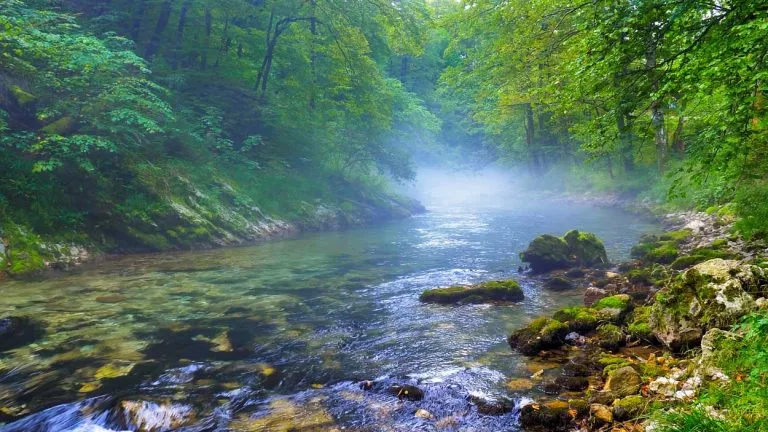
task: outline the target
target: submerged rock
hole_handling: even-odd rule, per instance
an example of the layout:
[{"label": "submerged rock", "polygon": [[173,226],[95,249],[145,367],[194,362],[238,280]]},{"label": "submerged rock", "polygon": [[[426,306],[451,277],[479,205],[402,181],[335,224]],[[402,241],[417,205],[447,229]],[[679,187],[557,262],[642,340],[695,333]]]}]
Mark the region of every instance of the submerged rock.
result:
[{"label": "submerged rock", "polygon": [[544,273],[558,269],[565,269],[582,266],[589,267],[598,267],[608,264],[607,255],[603,243],[592,233],[582,233],[576,230],[568,231],[563,237],[544,234],[534,239],[520,256],[523,261],[529,263],[534,273]]},{"label": "submerged rock", "polygon": [[544,349],[555,348],[563,345],[568,331],[568,326],[560,321],[544,317],[542,317],[533,321],[526,327],[515,332],[508,338],[508,342],[513,349],[517,349],[522,353],[526,355],[534,355]]},{"label": "submerged rock", "polygon": [[560,276],[554,276],[544,281],[543,287],[547,289],[554,291],[562,291],[569,290],[575,288],[574,284],[568,279],[564,277]]},{"label": "submerged rock", "polygon": [[411,401],[418,401],[424,399],[424,391],[416,386],[410,385],[393,385],[388,388],[387,392],[395,396],[399,399],[403,399]]},{"label": "submerged rock", "polygon": [[432,289],[423,292],[419,299],[423,302],[445,304],[468,303],[505,302],[518,302],[524,300],[524,294],[519,284],[513,280],[500,280],[498,281],[491,281],[469,286],[458,286],[443,288]]},{"label": "submerged rock", "polygon": [[192,408],[186,405],[175,404],[170,402],[163,402],[141,401],[124,400],[120,402],[118,410],[125,426],[139,432],[163,432],[175,430],[191,424],[195,418],[195,414]]},{"label": "submerged rock", "polygon": [[12,316],[8,317],[0,318],[0,352],[28,344],[40,337],[43,333],[41,326],[31,319],[24,317],[17,317]]}]

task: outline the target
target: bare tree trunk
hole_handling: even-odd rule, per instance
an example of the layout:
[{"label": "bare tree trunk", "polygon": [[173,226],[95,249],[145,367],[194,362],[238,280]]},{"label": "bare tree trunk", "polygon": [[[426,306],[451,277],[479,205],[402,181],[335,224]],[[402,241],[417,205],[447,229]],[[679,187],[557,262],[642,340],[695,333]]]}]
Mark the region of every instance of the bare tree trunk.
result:
[{"label": "bare tree trunk", "polygon": [[539,163],[535,146],[535,126],[533,109],[530,103],[524,104],[525,118],[526,143],[529,161],[529,168],[532,174],[538,174],[539,170]]},{"label": "bare tree trunk", "polygon": [[175,51],[173,56],[171,59],[171,67],[175,70],[178,66],[183,44],[184,33],[187,19],[187,14],[191,6],[192,0],[185,0],[183,1],[179,15],[175,43]]},{"label": "bare tree trunk", "polygon": [[165,0],[162,5],[159,17],[151,38],[146,48],[144,55],[145,59],[151,59],[156,53],[161,41],[163,33],[169,22],[173,4],[173,0]]},{"label": "bare tree trunk", "polygon": [[311,82],[309,106],[312,111],[315,107],[317,84],[317,49],[316,45],[317,41],[317,28],[316,7],[317,5],[316,0],[311,0],[310,4],[311,8],[310,28],[312,36],[310,47],[310,64]]},{"label": "bare tree trunk", "polygon": [[205,71],[207,69],[208,55],[209,50],[210,46],[210,39],[212,32],[213,22],[213,18],[212,13],[210,8],[206,8],[204,16],[205,36],[205,40],[204,45],[202,50],[201,61],[201,70]]},{"label": "bare tree trunk", "polygon": [[256,82],[256,89],[259,89],[261,87],[261,83],[265,73],[267,63],[270,55],[271,39],[271,35],[274,21],[274,17],[275,13],[273,8],[270,14],[270,16],[266,33],[266,38],[265,45],[266,49],[259,72],[258,71]]}]

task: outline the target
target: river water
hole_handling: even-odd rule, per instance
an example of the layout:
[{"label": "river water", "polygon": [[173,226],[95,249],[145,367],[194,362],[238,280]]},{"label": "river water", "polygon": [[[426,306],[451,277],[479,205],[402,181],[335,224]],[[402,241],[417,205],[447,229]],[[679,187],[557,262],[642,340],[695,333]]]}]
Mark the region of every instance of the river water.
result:
[{"label": "river water", "polygon": [[[13,281],[0,284],[0,315],[31,316],[40,326],[38,337],[32,343],[0,353],[0,420],[8,422],[2,431],[91,431],[134,430],[141,424],[160,424],[155,430],[215,431],[364,430],[368,431],[453,430],[495,431],[517,429],[515,412],[501,416],[481,416],[467,400],[468,395],[519,400],[539,390],[514,391],[505,385],[511,378],[531,376],[531,368],[504,342],[507,335],[536,316],[582,301],[583,288],[567,292],[547,292],[538,280],[518,273],[520,251],[539,233],[561,234],[573,228],[594,232],[605,242],[611,261],[623,260],[640,234],[655,228],[650,222],[618,210],[535,200],[520,200],[501,206],[431,206],[429,213],[376,227],[310,235],[249,247],[192,252],[129,256],[88,266],[71,273],[34,281]],[[524,288],[526,300],[514,305],[472,305],[456,307],[420,304],[417,297],[426,288],[514,277]],[[416,384],[427,392],[423,401],[399,400],[382,388],[398,383]],[[360,389],[360,380],[374,380],[377,384],[369,392]],[[433,417],[425,419],[413,414],[423,408]]]}]

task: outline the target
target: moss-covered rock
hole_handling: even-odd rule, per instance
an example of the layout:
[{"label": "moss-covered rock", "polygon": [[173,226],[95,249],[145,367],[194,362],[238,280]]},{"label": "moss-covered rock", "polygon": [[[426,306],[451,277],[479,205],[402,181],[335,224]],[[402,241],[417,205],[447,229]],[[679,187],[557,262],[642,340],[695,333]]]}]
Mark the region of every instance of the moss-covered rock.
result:
[{"label": "moss-covered rock", "polygon": [[649,324],[649,319],[651,311],[651,306],[641,306],[635,308],[629,316],[627,329],[629,333],[633,338],[648,341],[653,341],[653,333]]},{"label": "moss-covered rock", "polygon": [[739,258],[739,254],[720,249],[713,247],[709,248],[698,248],[691,251],[689,255],[680,256],[672,262],[671,267],[677,270],[682,270],[702,262],[717,258],[729,260],[732,259]]},{"label": "moss-covered rock", "polygon": [[18,105],[22,107],[26,107],[33,103],[37,100],[37,97],[16,85],[9,86],[9,91]]},{"label": "moss-covered rock", "polygon": [[552,401],[542,404],[531,403],[522,407],[520,413],[520,422],[523,427],[529,429],[535,429],[556,432],[572,430],[573,424],[573,419],[569,411],[569,404],[564,401]]},{"label": "moss-covered rock", "polygon": [[525,355],[535,355],[544,349],[555,348],[563,345],[565,337],[569,330],[567,325],[557,320],[542,317],[533,321],[526,327],[515,332],[508,338],[508,342],[511,347],[518,350]]},{"label": "moss-covered rock", "polygon": [[612,324],[602,324],[597,329],[597,334],[598,344],[600,347],[610,351],[615,351],[625,344],[625,335],[620,328]]},{"label": "moss-covered rock", "polygon": [[629,295],[625,294],[616,295],[605,297],[597,301],[592,307],[594,309],[603,317],[617,323],[621,322],[625,317],[633,308],[632,299]]},{"label": "moss-covered rock", "polygon": [[458,286],[443,288],[433,289],[425,291],[420,295],[420,301],[430,303],[450,304],[461,303],[474,303],[497,302],[505,301],[508,302],[516,302],[524,300],[524,294],[519,284],[513,280],[504,280],[502,281],[490,281],[470,286]]},{"label": "moss-covered rock", "polygon": [[668,232],[658,236],[654,235],[646,235],[642,236],[639,243],[631,249],[631,257],[647,262],[665,264],[672,263],[679,255],[679,245],[686,241],[693,232],[688,229]]},{"label": "moss-covered rock", "polygon": [[636,370],[630,366],[625,366],[612,371],[609,375],[604,387],[604,391],[610,392],[618,397],[625,397],[639,393],[643,380]]},{"label": "moss-covered rock", "polygon": [[553,319],[565,323],[568,327],[569,331],[582,332],[588,332],[596,328],[600,319],[600,314],[595,310],[591,308],[582,306],[576,306],[572,307],[567,307],[559,310],[553,315]]},{"label": "moss-covered rock", "polygon": [[676,351],[697,345],[704,332],[711,328],[726,328],[736,323],[739,318],[755,308],[755,302],[749,292],[762,292],[765,288],[766,279],[764,270],[756,266],[743,265],[737,261],[715,259],[698,264],[670,283],[656,294],[656,301],[653,306],[649,318],[649,323],[655,337],[669,349]]},{"label": "moss-covered rock", "polygon": [[647,405],[647,401],[640,395],[632,395],[624,398],[615,400],[612,406],[614,419],[618,421],[626,421],[637,417],[643,413]]},{"label": "moss-covered rock", "polygon": [[593,234],[580,232],[576,230],[571,230],[562,237],[545,234],[534,239],[525,251],[521,253],[521,259],[530,264],[533,273],[544,273],[554,270],[583,266],[588,267],[599,267],[608,264],[607,255],[603,243]]},{"label": "moss-covered rock", "polygon": [[543,287],[547,289],[553,291],[563,291],[571,289],[575,287],[573,283],[568,279],[564,277],[560,276],[554,276],[544,281]]}]

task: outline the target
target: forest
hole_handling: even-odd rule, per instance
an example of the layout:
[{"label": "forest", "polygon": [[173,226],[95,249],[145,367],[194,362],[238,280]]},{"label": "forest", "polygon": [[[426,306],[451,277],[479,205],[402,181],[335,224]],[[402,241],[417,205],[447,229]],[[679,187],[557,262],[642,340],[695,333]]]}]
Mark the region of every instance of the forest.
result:
[{"label": "forest", "polygon": [[[94,257],[249,245],[302,233],[375,225],[425,212],[425,206],[403,193],[426,170],[442,170],[462,176],[494,169],[533,196],[609,197],[663,214],[694,211],[712,218],[715,230],[688,251],[683,235],[643,237],[631,256],[653,266],[627,270],[627,280],[654,286],[670,273],[709,259],[734,259],[710,239],[748,251],[744,259],[759,260],[768,238],[768,0],[0,0],[0,281],[39,277],[45,269],[67,270]],[[753,368],[763,386],[754,391],[741,376],[737,398],[712,392],[699,402],[728,407],[720,417],[697,408],[658,415],[660,431],[768,430],[765,418],[765,314],[718,326],[739,325],[748,348],[737,359],[740,369]],[[2,408],[0,423],[29,413]],[[232,352],[215,334],[204,334],[205,341]],[[732,418],[728,412],[750,411],[748,420]],[[241,430],[295,430],[254,426]],[[7,329],[0,319],[0,342]]]}]

